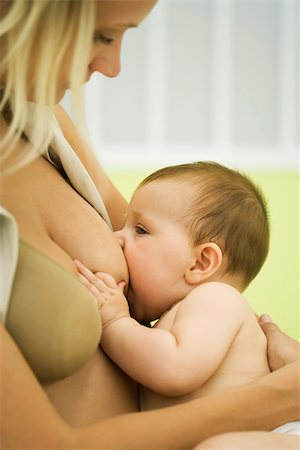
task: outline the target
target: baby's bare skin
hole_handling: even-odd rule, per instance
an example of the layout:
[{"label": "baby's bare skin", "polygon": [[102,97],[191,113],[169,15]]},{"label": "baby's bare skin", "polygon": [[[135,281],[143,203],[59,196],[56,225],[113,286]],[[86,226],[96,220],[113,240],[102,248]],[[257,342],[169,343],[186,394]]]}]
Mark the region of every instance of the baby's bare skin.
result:
[{"label": "baby's bare skin", "polygon": [[[233,387],[244,385],[261,377],[270,371],[267,359],[266,339],[251,308],[237,291],[224,283],[207,283],[194,289],[187,298],[177,303],[158,320],[152,329],[143,326],[130,317],[128,305],[122,290],[110,275],[99,273],[95,275],[78,262],[76,264],[85,285],[94,296],[99,305],[104,329],[101,345],[110,357],[132,377],[143,385],[141,398],[142,408],[146,410],[170,406]],[[211,340],[207,337],[212,327],[209,323],[209,316],[214,323],[220,318],[219,328],[225,328],[221,318],[229,317],[233,318],[231,326],[222,334],[222,340],[228,340],[229,347],[219,348],[218,332],[211,336]],[[195,375],[182,382],[178,368],[184,364],[188,364],[188,371]],[[168,379],[161,378],[161,373],[170,374]],[[194,327],[193,322],[194,316],[198,317]],[[206,315],[201,321],[201,311]],[[238,330],[232,335],[232,329]],[[198,342],[198,349],[194,344]],[[220,355],[212,358],[211,355]]]}]

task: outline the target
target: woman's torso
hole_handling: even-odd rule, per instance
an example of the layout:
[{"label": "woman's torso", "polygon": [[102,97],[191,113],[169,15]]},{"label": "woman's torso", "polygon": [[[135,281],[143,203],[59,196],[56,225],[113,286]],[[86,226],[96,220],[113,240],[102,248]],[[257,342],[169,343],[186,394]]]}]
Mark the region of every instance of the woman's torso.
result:
[{"label": "woman's torso", "polygon": [[[111,231],[95,210],[69,185],[49,162],[41,156],[27,166],[8,176],[2,177],[1,184],[1,204],[16,218],[20,237],[24,245],[28,246],[31,250],[47,257],[62,270],[76,276],[76,271],[72,259],[78,259],[85,263],[90,269],[109,272],[118,280],[127,279],[127,267],[121,250]],[[81,368],[65,379],[45,382],[44,387],[51,400],[63,417],[72,424],[81,425],[106,417],[137,410],[136,385],[130,380],[97,348]],[[50,278],[45,283],[45,290],[52,283]],[[83,288],[78,282],[78,292]],[[55,329],[55,320],[51,326]]]}]

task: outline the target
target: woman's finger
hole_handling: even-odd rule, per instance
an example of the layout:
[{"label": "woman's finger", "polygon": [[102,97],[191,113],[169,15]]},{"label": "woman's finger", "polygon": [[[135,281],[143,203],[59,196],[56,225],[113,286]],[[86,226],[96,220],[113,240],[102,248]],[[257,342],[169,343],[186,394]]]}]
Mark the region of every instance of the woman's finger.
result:
[{"label": "woman's finger", "polygon": [[259,318],[258,317],[260,323],[262,324],[267,323],[272,323],[272,317],[271,319],[270,315],[266,314],[261,315]]}]

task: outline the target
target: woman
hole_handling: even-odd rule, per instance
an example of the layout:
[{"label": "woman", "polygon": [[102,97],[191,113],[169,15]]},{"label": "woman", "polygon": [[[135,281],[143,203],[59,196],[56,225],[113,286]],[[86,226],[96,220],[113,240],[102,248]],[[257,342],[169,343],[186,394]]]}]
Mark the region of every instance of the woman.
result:
[{"label": "woman", "polygon": [[[3,294],[2,319],[7,330],[1,328],[3,346],[2,371],[3,394],[2,433],[3,448],[190,448],[206,437],[225,431],[251,429],[271,429],[281,424],[298,418],[296,401],[297,389],[295,363],[285,364],[295,359],[296,350],[289,360],[284,356],[283,368],[254,384],[238,390],[233,394],[229,392],[171,409],[135,414],[138,410],[136,386],[107,359],[98,346],[101,335],[101,326],[95,304],[78,281],[73,260],[79,259],[92,270],[109,272],[120,282],[128,282],[128,274],[123,255],[111,231],[122,226],[127,204],[99,165],[86,142],[65,113],[57,104],[69,86],[74,93],[74,104],[80,124],[80,87],[95,70],[113,78],[120,72],[120,46],[124,32],[130,27],[138,25],[154,6],[153,0],[102,0],[98,1],[22,0],[2,0],[0,12],[1,90],[1,109],[0,126],[2,178],[1,183],[1,239],[2,253],[6,258],[1,273],[4,284]],[[258,402],[266,404],[264,411],[257,413]],[[254,413],[247,418],[242,413],[246,408]],[[289,349],[296,345],[287,338]],[[271,356],[278,357],[277,349]],[[286,338],[278,332],[281,341]]]}]

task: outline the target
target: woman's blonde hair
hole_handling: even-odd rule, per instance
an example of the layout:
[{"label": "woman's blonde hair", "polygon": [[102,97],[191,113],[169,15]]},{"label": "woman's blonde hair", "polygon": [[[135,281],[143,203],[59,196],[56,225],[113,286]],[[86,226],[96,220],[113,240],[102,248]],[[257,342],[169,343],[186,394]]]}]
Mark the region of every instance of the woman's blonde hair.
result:
[{"label": "woman's blonde hair", "polygon": [[[22,151],[22,164],[32,159],[38,153],[44,152],[49,144],[51,137],[51,120],[56,99],[59,73],[66,56],[70,55],[70,87],[72,92],[74,112],[77,118],[82,119],[81,112],[82,86],[86,76],[89,53],[91,48],[95,17],[94,1],[78,0],[2,0],[0,8],[0,51],[1,55],[0,70],[0,113],[9,125],[8,131],[0,142],[0,161],[2,161],[11,153],[23,135],[23,142],[27,141],[25,154]],[[30,136],[25,132],[30,120]]]}]

